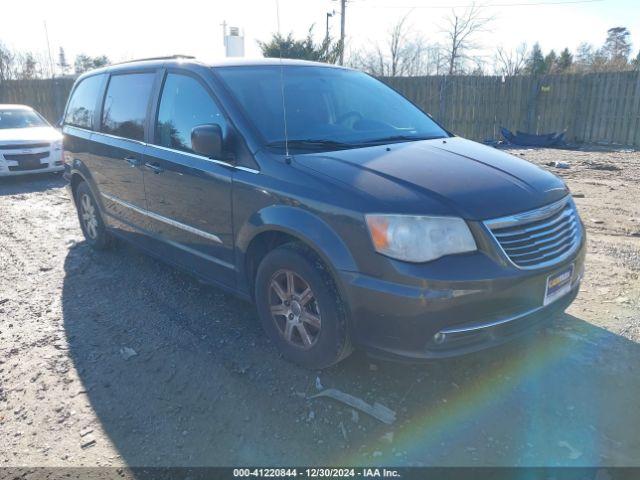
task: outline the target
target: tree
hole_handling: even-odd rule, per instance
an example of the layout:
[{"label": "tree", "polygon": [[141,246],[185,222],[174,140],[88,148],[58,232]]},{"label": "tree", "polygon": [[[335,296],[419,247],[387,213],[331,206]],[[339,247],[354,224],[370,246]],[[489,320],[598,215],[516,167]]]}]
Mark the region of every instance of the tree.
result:
[{"label": "tree", "polygon": [[483,16],[482,8],[473,4],[460,14],[453,10],[447,20],[447,24],[444,30],[446,38],[445,46],[448,68],[447,70],[449,75],[460,73],[464,70],[464,62],[469,59],[469,53],[479,47],[473,40],[478,33],[484,31],[486,27],[494,18]]},{"label": "tree", "polygon": [[515,50],[508,50],[501,46],[498,47],[495,57],[496,71],[502,75],[507,76],[513,76],[521,74],[525,68],[528,50],[527,44],[523,41]]},{"label": "tree", "polygon": [[407,22],[408,14],[403,17],[389,30],[386,42],[383,46],[377,45],[373,48],[360,51],[353,55],[349,63],[354,67],[364,70],[375,76],[406,76],[427,75],[433,72],[438,73],[437,63],[441,57],[438,45],[429,45],[423,37],[415,33],[412,27]]},{"label": "tree", "polygon": [[279,33],[273,34],[271,39],[267,42],[258,41],[258,44],[262,51],[264,57],[301,59],[329,63],[335,63],[339,60],[342,47],[341,41],[334,42],[330,37],[326,37],[323,42],[318,44],[314,42],[312,30],[313,30],[313,24],[309,29],[307,37],[301,40],[294,39],[291,32],[285,37]]},{"label": "tree", "polygon": [[589,71],[594,61],[594,53],[593,46],[585,42],[581,42],[576,51],[574,66],[575,70],[583,73]]},{"label": "tree", "polygon": [[110,60],[105,55],[94,57],[89,56],[81,53],[76,56],[74,64],[74,69],[76,74],[81,74],[89,70],[102,67],[110,64]]},{"label": "tree", "polygon": [[99,68],[110,65],[110,63],[111,63],[109,59],[106,55],[102,55],[93,58],[93,67],[95,68]]},{"label": "tree", "polygon": [[546,70],[546,65],[544,56],[540,45],[536,42],[533,47],[526,64],[526,73],[533,75],[537,75],[544,74]]},{"label": "tree", "polygon": [[13,76],[15,65],[15,56],[4,44],[0,43],[0,81],[8,80],[14,77]]},{"label": "tree", "polygon": [[557,69],[557,55],[553,49],[544,57],[544,73],[550,74],[552,73],[556,73]]},{"label": "tree", "polygon": [[66,59],[66,56],[63,47],[59,47],[58,63],[58,67],[59,67],[62,74],[63,75],[64,75],[68,74],[70,67]]},{"label": "tree", "polygon": [[571,68],[573,64],[573,56],[570,52],[568,48],[564,48],[560,54],[557,61],[557,67],[559,72],[563,73],[568,72]]},{"label": "tree", "polygon": [[616,70],[623,69],[628,66],[628,62],[631,51],[630,33],[626,27],[615,27],[609,29],[607,32],[607,37],[604,45],[602,48],[602,53],[607,59],[609,64]]},{"label": "tree", "polygon": [[634,60],[631,62],[634,69],[634,70],[639,71],[640,71],[640,50]]},{"label": "tree", "polygon": [[[409,49],[407,43],[407,33],[405,28],[405,24],[408,14],[403,17],[396,24],[390,33],[389,46],[390,60],[389,73],[392,77],[398,75],[399,66],[407,57],[406,53],[408,53]],[[411,52],[409,57],[413,57],[416,52]]]},{"label": "tree", "polygon": [[32,53],[29,52],[20,58],[20,70],[18,73],[18,78],[23,79],[33,79],[38,77],[38,63],[34,57]]}]

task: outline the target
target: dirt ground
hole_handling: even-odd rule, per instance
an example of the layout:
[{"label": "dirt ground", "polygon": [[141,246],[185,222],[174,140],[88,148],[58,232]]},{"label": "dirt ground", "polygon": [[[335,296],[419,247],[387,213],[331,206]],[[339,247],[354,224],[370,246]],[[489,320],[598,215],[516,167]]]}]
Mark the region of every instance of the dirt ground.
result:
[{"label": "dirt ground", "polygon": [[[395,465],[640,465],[640,164],[640,152],[511,150],[515,154],[553,171],[568,182],[588,230],[588,257],[585,281],[575,303],[548,327],[509,346],[453,360],[414,365],[380,362],[360,353],[328,371],[310,372],[285,362],[266,339],[251,306],[123,245],[105,253],[92,252],[82,239],[75,213],[60,175],[0,180],[0,466],[173,466],[254,464]],[[349,392],[371,403],[377,401],[398,412],[396,422],[389,426],[330,399],[308,399],[320,385]],[[567,162],[568,170],[546,165],[554,161]]]}]

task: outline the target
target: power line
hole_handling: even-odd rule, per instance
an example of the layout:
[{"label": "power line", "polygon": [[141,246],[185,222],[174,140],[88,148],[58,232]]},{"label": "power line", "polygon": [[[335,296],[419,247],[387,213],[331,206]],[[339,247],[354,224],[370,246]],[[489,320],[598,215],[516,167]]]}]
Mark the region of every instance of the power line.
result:
[{"label": "power line", "polygon": [[574,4],[599,3],[605,0],[560,0],[547,2],[540,1],[536,2],[506,3],[468,4],[448,5],[376,5],[360,3],[355,3],[352,5],[358,7],[375,8],[404,9],[440,9],[461,8],[482,7],[507,7],[530,6],[552,6]]}]

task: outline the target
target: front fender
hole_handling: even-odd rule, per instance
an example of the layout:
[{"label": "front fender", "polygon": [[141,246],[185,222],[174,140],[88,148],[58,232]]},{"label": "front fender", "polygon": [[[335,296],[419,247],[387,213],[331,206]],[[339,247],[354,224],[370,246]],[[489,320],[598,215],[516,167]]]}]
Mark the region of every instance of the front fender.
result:
[{"label": "front fender", "polygon": [[[252,241],[263,232],[270,231],[282,232],[295,237],[306,244],[315,251],[332,271],[357,271],[357,267],[353,257],[345,243],[329,224],[312,212],[298,207],[283,205],[271,205],[255,213],[242,225],[236,237],[236,244],[238,255],[237,262],[242,278],[246,278],[245,263],[246,254]],[[338,280],[337,275],[333,275]]]}]

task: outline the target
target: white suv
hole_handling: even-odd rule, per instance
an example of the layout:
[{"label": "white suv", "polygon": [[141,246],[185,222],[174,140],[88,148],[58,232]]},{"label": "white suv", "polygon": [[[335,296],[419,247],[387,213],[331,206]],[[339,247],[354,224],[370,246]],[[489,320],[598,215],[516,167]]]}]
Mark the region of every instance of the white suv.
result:
[{"label": "white suv", "polygon": [[62,171],[64,167],[62,155],[62,134],[55,129],[37,112],[30,107],[23,105],[0,104],[0,177],[11,176],[33,173]]}]

